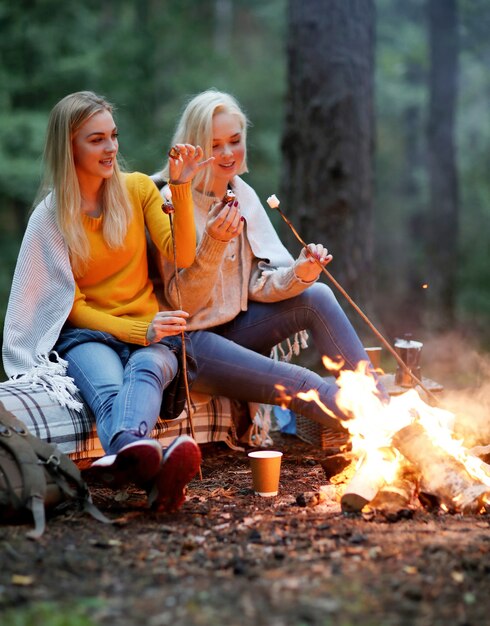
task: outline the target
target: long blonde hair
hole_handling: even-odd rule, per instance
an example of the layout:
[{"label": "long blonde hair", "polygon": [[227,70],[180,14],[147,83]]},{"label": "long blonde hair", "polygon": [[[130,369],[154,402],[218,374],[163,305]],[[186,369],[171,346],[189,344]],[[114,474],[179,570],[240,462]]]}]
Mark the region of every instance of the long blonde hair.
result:
[{"label": "long blonde hair", "polygon": [[[172,145],[179,143],[187,143],[201,146],[204,151],[204,160],[212,156],[213,128],[213,118],[215,114],[222,112],[234,115],[239,119],[245,151],[242,165],[238,172],[240,174],[248,171],[246,148],[246,137],[247,127],[249,123],[247,118],[236,99],[230,94],[213,89],[209,89],[195,96],[186,104],[176,128],[172,141]],[[212,168],[206,167],[194,177],[192,185],[206,192],[210,189],[212,178]],[[162,175],[164,179],[169,180],[168,162],[163,170]]]},{"label": "long blonde hair", "polygon": [[[44,152],[44,176],[37,201],[52,192],[51,201],[54,206],[58,226],[68,247],[73,270],[76,276],[82,273],[89,258],[89,245],[81,220],[81,192],[75,166],[72,140],[79,128],[93,115],[102,111],[113,112],[113,106],[104,98],[89,91],[80,91],[66,96],[53,107],[48,122]],[[121,169],[116,158],[113,175],[103,181],[101,197],[103,220],[103,236],[110,247],[115,248],[122,246],[132,215],[132,210]]]}]

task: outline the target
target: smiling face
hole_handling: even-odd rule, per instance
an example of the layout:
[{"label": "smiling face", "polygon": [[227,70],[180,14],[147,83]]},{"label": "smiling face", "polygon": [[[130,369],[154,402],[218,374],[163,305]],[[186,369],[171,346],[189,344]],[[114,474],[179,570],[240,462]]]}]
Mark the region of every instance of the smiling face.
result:
[{"label": "smiling face", "polygon": [[245,144],[241,122],[238,116],[225,112],[218,112],[213,117],[213,126],[212,155],[215,159],[211,166],[214,182],[213,186],[223,187],[237,174],[242,171],[242,167],[245,156]]},{"label": "smiling face", "polygon": [[72,141],[75,166],[78,178],[82,187],[84,183],[92,184],[99,182],[100,185],[103,180],[111,177],[114,171],[115,160],[118,150],[117,130],[111,113],[107,109],[96,113],[86,120],[74,135]]}]

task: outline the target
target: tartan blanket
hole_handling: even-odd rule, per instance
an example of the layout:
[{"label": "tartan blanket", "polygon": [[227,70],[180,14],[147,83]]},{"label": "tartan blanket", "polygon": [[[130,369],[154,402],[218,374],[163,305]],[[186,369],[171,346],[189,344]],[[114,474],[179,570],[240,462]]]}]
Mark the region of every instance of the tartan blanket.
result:
[{"label": "tartan blanket", "polygon": [[[80,411],[61,406],[41,387],[34,388],[29,384],[18,381],[7,381],[0,383],[0,402],[19,419],[24,422],[29,431],[43,440],[57,444],[60,450],[75,460],[91,459],[103,456],[104,452],[97,436],[94,417],[87,405]],[[194,432],[197,443],[204,443],[222,441],[232,444],[234,429],[231,403],[229,398],[191,393]],[[173,420],[159,419],[152,434],[163,446],[167,446],[176,437],[183,434],[191,434],[186,407],[179,417]],[[82,401],[81,397],[76,393],[75,399]]]}]

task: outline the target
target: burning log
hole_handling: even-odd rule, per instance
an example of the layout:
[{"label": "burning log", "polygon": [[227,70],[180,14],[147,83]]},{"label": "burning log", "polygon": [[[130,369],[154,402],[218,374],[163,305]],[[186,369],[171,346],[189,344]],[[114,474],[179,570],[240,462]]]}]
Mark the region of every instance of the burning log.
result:
[{"label": "burning log", "polygon": [[469,450],[469,454],[479,457],[485,464],[488,467],[487,472],[490,477],[490,445],[485,446],[475,446]]},{"label": "burning log", "polygon": [[341,498],[341,508],[343,512],[359,513],[363,507],[374,499],[378,493],[389,481],[389,477],[393,470],[393,466],[395,458],[395,451],[389,448],[383,448],[376,451],[372,451],[361,459],[354,475]]},{"label": "burning log", "polygon": [[411,465],[403,461],[398,464],[398,469],[394,478],[391,482],[380,489],[372,501],[362,509],[362,513],[371,512],[374,514],[379,513],[389,521],[395,521],[401,518],[406,518],[413,515],[413,503],[417,492],[418,476]]},{"label": "burning log", "polygon": [[463,463],[459,461],[431,440],[430,436],[420,423],[413,423],[399,430],[393,438],[393,445],[398,450],[415,466],[419,473],[421,482],[420,487],[422,492],[438,498],[439,502],[451,511],[478,513],[485,505],[485,500],[490,499],[490,487],[473,478],[468,472]]},{"label": "burning log", "polygon": [[326,477],[329,481],[335,476],[336,476],[345,470],[352,462],[352,455],[340,454],[335,454],[324,459],[320,461],[320,465],[321,465]]}]

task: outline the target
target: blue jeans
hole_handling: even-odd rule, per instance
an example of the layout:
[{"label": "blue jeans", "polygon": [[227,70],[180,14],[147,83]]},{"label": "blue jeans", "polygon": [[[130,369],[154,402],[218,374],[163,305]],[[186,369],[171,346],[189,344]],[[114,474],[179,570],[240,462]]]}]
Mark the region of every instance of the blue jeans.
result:
[{"label": "blue jeans", "polygon": [[[160,343],[144,347],[132,346],[119,341],[106,333],[72,329],[60,341],[60,346],[56,346],[62,357],[68,361],[67,374],[73,378],[83,397],[95,416],[98,435],[106,454],[114,454],[123,446],[141,437],[149,436],[155,425],[160,412],[163,391],[170,384],[177,372],[178,366],[177,358],[169,347]],[[103,340],[87,340],[91,333]]]},{"label": "blue jeans", "polygon": [[[309,330],[319,353],[333,359],[342,358],[345,362],[344,368],[355,369],[360,360],[370,362],[361,342],[330,288],[322,283],[315,283],[298,296],[275,303],[249,302],[247,311],[241,313],[232,321],[208,331],[196,331],[190,333],[194,355],[197,361],[197,375],[193,385],[195,391],[227,396],[241,400],[272,404],[282,404],[283,396],[276,387],[277,383],[283,385],[290,399],[288,405],[293,411],[310,418],[322,424],[338,430],[340,426],[338,420],[327,415],[316,403],[297,399],[297,392],[316,389],[323,404],[338,417],[347,418],[334,400],[339,388],[336,384],[303,367],[269,358],[270,351],[275,345],[302,330]],[[377,380],[380,397],[388,397]]]}]

